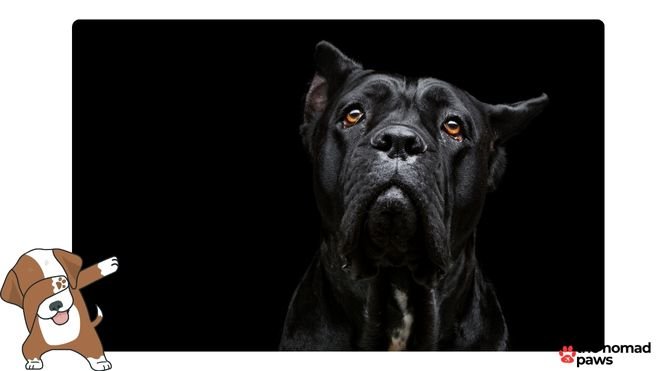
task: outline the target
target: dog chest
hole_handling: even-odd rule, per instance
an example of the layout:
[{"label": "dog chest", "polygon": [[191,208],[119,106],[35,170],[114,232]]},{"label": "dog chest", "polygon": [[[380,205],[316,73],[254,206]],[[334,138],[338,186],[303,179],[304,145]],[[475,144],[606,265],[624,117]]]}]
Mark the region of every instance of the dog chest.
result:
[{"label": "dog chest", "polygon": [[44,341],[51,346],[59,346],[73,341],[78,338],[80,331],[80,315],[76,306],[74,304],[69,311],[69,319],[67,323],[63,325],[57,325],[50,319],[47,320],[39,318],[38,321]]}]

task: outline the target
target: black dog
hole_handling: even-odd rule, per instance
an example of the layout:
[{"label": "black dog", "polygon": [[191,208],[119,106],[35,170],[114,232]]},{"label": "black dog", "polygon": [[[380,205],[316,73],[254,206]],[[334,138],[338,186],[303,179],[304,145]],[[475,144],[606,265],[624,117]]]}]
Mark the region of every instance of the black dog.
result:
[{"label": "black dog", "polygon": [[449,83],[430,78],[414,79],[366,70],[328,43],[322,42],[316,46],[317,72],[307,93],[302,137],[313,163],[315,192],[322,221],[322,242],[320,250],[296,291],[289,308],[280,345],[282,350],[501,350],[507,347],[507,327],[494,290],[484,279],[475,257],[474,235],[487,191],[493,189],[502,174],[505,164],[503,144],[542,110],[548,100],[547,95],[508,105],[487,105]]}]

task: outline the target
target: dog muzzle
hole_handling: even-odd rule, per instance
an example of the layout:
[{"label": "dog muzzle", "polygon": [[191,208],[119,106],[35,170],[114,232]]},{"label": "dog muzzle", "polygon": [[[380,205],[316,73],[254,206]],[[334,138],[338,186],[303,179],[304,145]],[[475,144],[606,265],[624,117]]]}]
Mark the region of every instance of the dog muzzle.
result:
[{"label": "dog muzzle", "polygon": [[[33,284],[26,292],[23,299],[23,307],[26,323],[29,331],[31,331],[40,305],[44,300],[69,288],[69,282],[65,276],[55,276],[40,280]],[[64,312],[60,312],[63,314],[58,313],[54,319],[58,316],[67,316],[66,320],[65,318],[60,319],[65,323],[68,318],[68,314]]]}]

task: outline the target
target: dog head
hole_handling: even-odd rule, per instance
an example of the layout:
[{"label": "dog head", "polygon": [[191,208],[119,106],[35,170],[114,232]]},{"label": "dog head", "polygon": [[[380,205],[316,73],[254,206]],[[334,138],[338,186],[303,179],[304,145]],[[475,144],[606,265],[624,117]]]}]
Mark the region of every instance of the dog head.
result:
[{"label": "dog head", "polygon": [[304,118],[301,130],[303,141],[312,158],[315,192],[321,215],[324,237],[334,240],[328,245],[336,247],[335,254],[355,278],[374,276],[382,266],[408,266],[419,283],[435,286],[472,235],[481,213],[486,193],[494,188],[501,176],[505,165],[504,144],[543,109],[548,100],[547,95],[517,103],[492,105],[481,102],[466,92],[446,82],[432,78],[409,78],[367,70],[327,42],[320,42],[316,48],[316,72],[306,96]]},{"label": "dog head", "polygon": [[68,311],[73,305],[73,299],[70,289],[76,287],[78,275],[82,264],[81,258],[69,252],[57,249],[51,250],[35,249],[21,256],[15,265],[8,274],[0,292],[0,297],[5,301],[17,305],[23,309],[27,328],[31,331],[36,317],[46,320],[51,320],[58,325],[64,325],[68,320]]}]

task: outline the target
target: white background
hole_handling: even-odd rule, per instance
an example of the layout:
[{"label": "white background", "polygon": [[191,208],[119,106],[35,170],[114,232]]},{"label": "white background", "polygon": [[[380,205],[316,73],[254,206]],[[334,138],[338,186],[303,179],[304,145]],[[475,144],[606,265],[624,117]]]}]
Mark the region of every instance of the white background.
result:
[{"label": "white background", "polygon": [[[315,6],[306,1],[243,1],[238,4],[220,5],[210,1],[115,1],[104,4],[96,1],[4,1],[0,4],[0,274],[3,278],[21,254],[33,248],[70,248],[72,239],[71,58],[72,22],[77,19],[125,19],[320,18],[381,18],[486,19],[490,18],[575,19],[602,19],[605,24],[606,52],[606,257],[606,342],[610,344],[642,344],[656,340],[654,354],[614,357],[614,366],[589,366],[610,369],[659,369],[656,354],[659,350],[657,290],[659,183],[657,159],[659,154],[659,81],[658,12],[650,2],[558,1],[543,3],[527,1],[429,1],[379,1],[372,4],[341,0],[324,1]],[[458,353],[391,354],[387,353],[144,353],[108,353],[115,370],[172,369],[255,369],[322,370],[379,368],[391,370],[414,369],[498,368],[508,370],[564,369],[575,365],[562,365],[556,352]],[[0,301],[0,370],[22,370],[24,363],[21,354],[21,345],[27,334],[20,309]],[[45,370],[87,370],[88,366],[82,358],[72,352],[51,352],[44,357]],[[583,290],[567,282],[556,282],[556,290]],[[556,253],[569,256],[570,252],[556,246]],[[558,146],[562,140],[589,140],[585,138],[557,138]],[[570,313],[555,313],[570,322]],[[163,325],[163,336],[168,336],[167,327]]]}]

